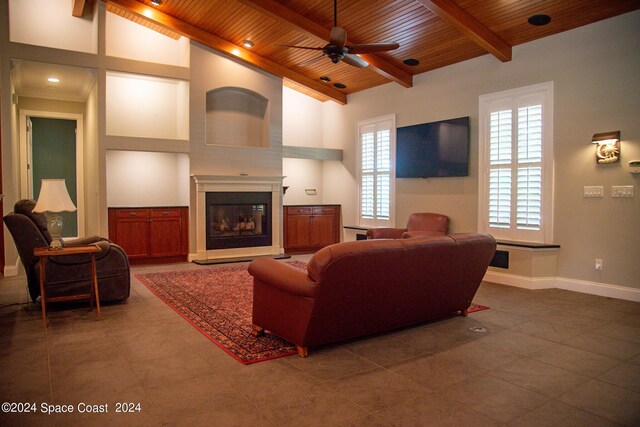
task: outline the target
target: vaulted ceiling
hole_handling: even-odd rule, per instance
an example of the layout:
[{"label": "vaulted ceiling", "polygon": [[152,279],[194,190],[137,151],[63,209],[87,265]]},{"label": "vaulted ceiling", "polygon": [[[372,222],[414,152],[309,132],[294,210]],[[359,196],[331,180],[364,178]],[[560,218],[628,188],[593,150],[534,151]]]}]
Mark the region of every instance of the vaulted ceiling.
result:
[{"label": "vaulted ceiling", "polygon": [[[348,44],[395,42],[401,44],[398,49],[383,53],[359,55],[369,63],[368,68],[357,68],[342,62],[335,64],[316,50],[294,49],[283,45],[322,47],[327,44],[334,20],[334,0],[163,0],[157,7],[149,0],[106,0],[108,10],[173,36],[181,35],[283,78],[286,85],[319,99],[346,103],[346,95],[390,82],[410,88],[415,75],[490,53],[498,61],[506,62],[512,60],[512,50],[514,46],[631,11],[640,8],[639,0],[337,0],[337,24],[347,30]],[[546,25],[540,26],[530,24],[527,19],[536,14],[548,15],[552,20]],[[74,0],[74,8],[81,14],[86,1]],[[404,64],[407,59],[417,60],[420,64],[412,66]],[[251,40],[253,48],[243,47],[244,40]],[[331,81],[323,81],[320,77],[328,77]]]}]

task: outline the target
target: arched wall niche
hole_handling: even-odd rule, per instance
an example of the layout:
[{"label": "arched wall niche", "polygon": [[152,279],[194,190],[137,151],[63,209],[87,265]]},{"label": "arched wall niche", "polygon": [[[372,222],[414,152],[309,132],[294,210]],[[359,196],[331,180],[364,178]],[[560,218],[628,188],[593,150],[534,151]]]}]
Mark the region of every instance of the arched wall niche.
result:
[{"label": "arched wall niche", "polygon": [[206,97],[206,145],[216,145],[250,147],[269,147],[268,131],[269,117],[269,100],[256,92],[241,87],[222,87],[207,91]]}]

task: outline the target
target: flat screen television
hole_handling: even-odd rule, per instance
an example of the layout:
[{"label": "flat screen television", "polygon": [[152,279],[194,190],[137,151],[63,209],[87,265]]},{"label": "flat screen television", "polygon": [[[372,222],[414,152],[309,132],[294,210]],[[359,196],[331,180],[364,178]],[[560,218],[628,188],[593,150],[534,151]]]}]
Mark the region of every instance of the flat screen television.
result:
[{"label": "flat screen television", "polygon": [[469,117],[458,118],[397,128],[396,149],[396,178],[458,177],[468,175],[469,128]]}]

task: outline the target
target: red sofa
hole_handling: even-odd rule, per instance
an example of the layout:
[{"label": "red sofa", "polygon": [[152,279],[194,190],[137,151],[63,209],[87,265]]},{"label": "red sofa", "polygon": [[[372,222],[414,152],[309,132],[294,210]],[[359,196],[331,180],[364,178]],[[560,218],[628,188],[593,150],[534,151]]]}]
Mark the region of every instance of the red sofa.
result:
[{"label": "red sofa", "polygon": [[495,251],[496,243],[492,236],[474,233],[464,233],[445,236],[394,240],[388,239],[338,243],[321,249],[309,261],[306,272],[279,261],[267,258],[255,259],[249,266],[249,272],[254,278],[253,303],[253,332],[259,334],[267,330],[295,344],[301,356],[306,356],[310,347],[386,331],[460,312],[465,316]]}]

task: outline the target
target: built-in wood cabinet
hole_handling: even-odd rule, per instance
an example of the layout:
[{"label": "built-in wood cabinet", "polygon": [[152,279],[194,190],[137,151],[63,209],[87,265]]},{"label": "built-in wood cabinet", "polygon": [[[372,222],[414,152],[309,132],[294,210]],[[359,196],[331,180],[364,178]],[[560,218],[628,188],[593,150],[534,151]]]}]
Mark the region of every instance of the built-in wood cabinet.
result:
[{"label": "built-in wood cabinet", "polygon": [[340,205],[295,205],[295,206],[284,206],[284,246],[285,252],[289,254],[298,253],[314,252],[326,246],[340,242]]},{"label": "built-in wood cabinet", "polygon": [[124,249],[132,264],[141,263],[154,263],[186,261],[188,254],[188,207],[153,207],[151,208],[108,208],[109,224],[109,238]]}]

